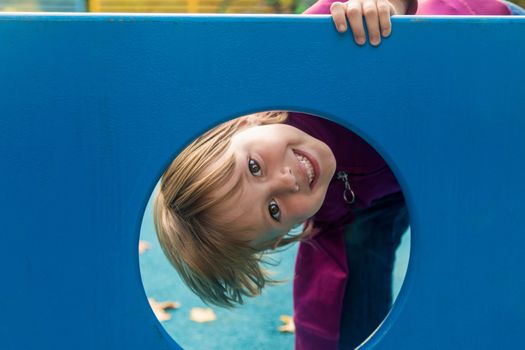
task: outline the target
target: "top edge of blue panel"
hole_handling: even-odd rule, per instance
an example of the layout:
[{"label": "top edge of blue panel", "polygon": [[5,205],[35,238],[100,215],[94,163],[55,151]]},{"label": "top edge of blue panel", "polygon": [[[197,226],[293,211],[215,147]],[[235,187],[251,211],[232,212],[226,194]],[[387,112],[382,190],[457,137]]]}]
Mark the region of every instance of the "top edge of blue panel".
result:
[{"label": "top edge of blue panel", "polygon": [[[329,15],[288,15],[266,14],[185,14],[163,13],[95,13],[33,12],[2,12],[0,15],[0,21],[73,21],[113,21],[132,22],[136,21],[157,22],[169,21],[206,22],[240,21],[259,22],[288,22],[295,21],[308,22],[323,21],[329,18]],[[392,22],[462,22],[469,23],[520,22],[525,23],[525,16],[411,16],[392,16]]]}]

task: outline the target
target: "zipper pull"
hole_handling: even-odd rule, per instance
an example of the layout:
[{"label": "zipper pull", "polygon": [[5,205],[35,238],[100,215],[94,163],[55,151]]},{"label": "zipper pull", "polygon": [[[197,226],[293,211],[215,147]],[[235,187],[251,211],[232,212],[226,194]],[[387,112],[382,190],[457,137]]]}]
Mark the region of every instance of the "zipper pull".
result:
[{"label": "zipper pull", "polygon": [[[343,171],[339,171],[336,175],[337,175],[337,179],[343,181],[344,183],[345,189],[343,195],[344,201],[348,204],[352,204],[355,202],[356,198],[355,194],[351,188],[350,184],[348,180],[348,175],[347,173]],[[350,195],[350,199],[348,198]]]}]

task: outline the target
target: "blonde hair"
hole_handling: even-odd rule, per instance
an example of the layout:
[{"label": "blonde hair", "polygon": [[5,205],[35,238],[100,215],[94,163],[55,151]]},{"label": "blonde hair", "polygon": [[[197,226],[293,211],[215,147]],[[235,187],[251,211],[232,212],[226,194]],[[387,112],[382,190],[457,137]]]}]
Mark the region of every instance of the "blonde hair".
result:
[{"label": "blonde hair", "polygon": [[[233,194],[240,179],[232,181],[231,174],[236,165],[233,155],[214,169],[208,167],[223,156],[229,147],[232,136],[251,119],[262,125],[285,122],[287,116],[287,112],[263,112],[235,119],[224,123],[210,130],[196,139],[179,154],[162,176],[159,190],[155,197],[154,219],[157,235],[165,255],[178,272],[187,286],[205,302],[226,307],[233,307],[236,303],[243,304],[243,296],[258,296],[266,283],[274,284],[278,282],[270,279],[268,271],[259,266],[264,260],[264,253],[272,247],[271,241],[256,247],[250,246],[249,242],[236,239],[232,223],[223,222],[212,213],[221,206],[221,202]],[[306,230],[301,234],[282,239],[276,247],[281,247],[304,238],[311,230]],[[217,196],[217,189],[221,189],[221,196]]]}]

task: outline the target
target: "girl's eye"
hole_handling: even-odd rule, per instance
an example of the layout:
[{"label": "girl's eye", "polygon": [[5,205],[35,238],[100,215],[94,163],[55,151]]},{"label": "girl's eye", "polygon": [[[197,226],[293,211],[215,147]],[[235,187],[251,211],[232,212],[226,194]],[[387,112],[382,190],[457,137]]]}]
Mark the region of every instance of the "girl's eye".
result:
[{"label": "girl's eye", "polygon": [[261,168],[257,161],[253,160],[254,159],[249,159],[248,165],[250,173],[255,176],[261,176],[262,172],[261,173]]},{"label": "girl's eye", "polygon": [[280,221],[281,215],[280,209],[276,202],[273,200],[272,200],[269,205],[268,208],[270,214],[272,218],[276,221]]}]

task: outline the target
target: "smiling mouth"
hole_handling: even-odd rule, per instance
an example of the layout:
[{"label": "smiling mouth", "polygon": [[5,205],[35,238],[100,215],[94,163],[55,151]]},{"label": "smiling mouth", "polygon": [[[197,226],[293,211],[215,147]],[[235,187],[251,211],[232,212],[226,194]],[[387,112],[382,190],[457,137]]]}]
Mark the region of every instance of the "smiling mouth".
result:
[{"label": "smiling mouth", "polygon": [[316,174],[315,167],[313,163],[309,157],[304,154],[294,150],[294,154],[298,160],[303,170],[306,175],[306,178],[311,189],[313,186],[314,182],[316,178]]}]

